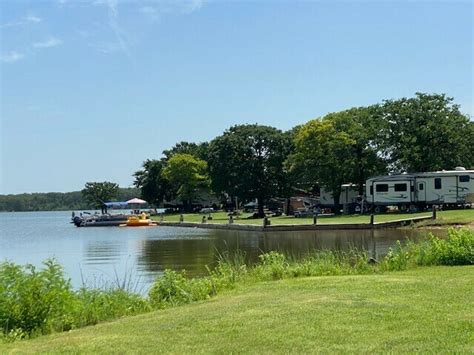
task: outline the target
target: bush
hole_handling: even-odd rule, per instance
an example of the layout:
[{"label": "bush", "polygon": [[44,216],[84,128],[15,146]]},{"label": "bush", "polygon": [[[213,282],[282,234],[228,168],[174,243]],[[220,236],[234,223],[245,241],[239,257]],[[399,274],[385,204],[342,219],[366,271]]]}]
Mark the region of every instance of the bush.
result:
[{"label": "bush", "polygon": [[0,331],[6,340],[12,340],[24,338],[37,334],[45,334],[54,331],[63,331],[112,319],[127,315],[137,314],[151,309],[148,301],[140,296],[119,288],[111,288],[103,290],[83,288],[77,291],[73,290],[69,279],[65,278],[62,267],[52,258],[44,262],[44,268],[38,271],[33,265],[21,266],[7,262],[0,264]]},{"label": "bush", "polygon": [[165,270],[163,277],[160,278],[154,283],[149,292],[149,296],[151,303],[154,307],[161,308],[189,303],[195,301],[206,299],[216,293],[211,281],[209,278],[187,279],[186,276],[185,271],[179,272],[169,270]]},{"label": "bush", "polygon": [[448,230],[448,236],[445,240],[432,237],[433,250],[437,264],[444,265],[474,265],[474,231],[466,228],[462,229],[456,229],[452,228]]},{"label": "bush", "polygon": [[77,293],[77,304],[74,315],[75,322],[75,326],[79,327],[96,324],[101,321],[115,319],[124,316],[137,314],[152,310],[149,304],[144,298],[139,295],[131,293],[119,288],[111,288],[107,290],[81,288]]},{"label": "bush", "polygon": [[272,280],[282,279],[287,271],[289,265],[287,261],[285,256],[281,253],[275,251],[271,251],[271,252],[263,254],[259,256],[260,262],[255,268],[255,271],[262,279],[267,280],[269,279]]},{"label": "bush", "polygon": [[446,239],[441,239],[430,234],[427,240],[415,243],[409,240],[403,247],[399,241],[395,247],[390,249],[388,254],[383,260],[381,264],[381,269],[391,271],[403,270],[418,266],[443,265],[474,265],[474,231],[467,229],[458,229],[452,228],[448,230],[448,235]]},{"label": "bush", "polygon": [[35,332],[47,333],[53,330],[68,330],[74,325],[72,320],[74,294],[69,280],[65,280],[62,268],[54,259],[44,261],[44,268],[39,271],[32,265],[27,265],[23,267],[7,262],[0,264],[0,326],[4,334],[16,333],[29,335]]}]

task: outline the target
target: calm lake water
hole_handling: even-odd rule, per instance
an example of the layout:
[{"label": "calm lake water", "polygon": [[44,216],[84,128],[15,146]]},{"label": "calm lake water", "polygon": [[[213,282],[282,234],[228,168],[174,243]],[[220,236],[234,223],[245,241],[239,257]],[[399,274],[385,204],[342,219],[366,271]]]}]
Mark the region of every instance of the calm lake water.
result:
[{"label": "calm lake water", "polygon": [[132,275],[133,280],[145,288],[167,268],[178,270],[186,269],[188,274],[193,276],[207,274],[206,266],[214,267],[217,253],[232,252],[238,249],[244,251],[250,262],[254,262],[262,252],[277,250],[298,256],[315,249],[328,249],[347,250],[354,247],[366,250],[372,255],[378,258],[386,254],[389,247],[393,246],[397,240],[416,239],[427,233],[411,230],[335,231],[274,232],[270,233],[208,230],[185,228],[161,227],[125,228],[117,227],[100,227],[78,228],[69,223],[71,212],[25,212],[23,213],[0,213],[0,261],[6,260],[21,264],[41,265],[42,260],[53,257],[63,265],[74,286],[78,287],[85,283],[90,286],[103,285],[108,282],[113,282],[117,277],[122,280],[128,275]]}]

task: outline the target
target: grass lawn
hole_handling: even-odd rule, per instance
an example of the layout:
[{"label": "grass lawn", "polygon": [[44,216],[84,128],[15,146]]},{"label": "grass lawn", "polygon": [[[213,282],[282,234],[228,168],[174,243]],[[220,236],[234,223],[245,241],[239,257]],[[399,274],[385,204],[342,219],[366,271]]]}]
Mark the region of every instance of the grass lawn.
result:
[{"label": "grass lawn", "polygon": [[238,286],[238,288],[206,301],[146,314],[69,332],[40,337],[32,340],[0,345],[0,352],[51,352],[122,353],[127,352],[208,353],[274,353],[341,352],[425,352],[474,353],[474,294],[471,289],[474,282],[474,266],[455,267],[433,267],[375,275],[300,278]]},{"label": "grass lawn", "polygon": [[[441,211],[437,213],[438,220],[434,221],[425,221],[421,222],[420,226],[455,224],[468,224],[474,222],[474,209],[467,209],[463,210]],[[343,223],[370,223],[370,216],[366,215],[340,215],[338,216],[318,216],[318,223],[322,224]],[[425,216],[430,216],[432,212],[425,212],[423,213],[392,213],[380,214],[375,216],[375,222],[381,222]],[[312,224],[312,218],[296,218],[291,216],[270,217],[272,225],[287,224]],[[262,225],[262,219],[248,219],[251,213],[243,213],[240,218],[234,218],[234,223],[239,224],[249,224]],[[213,219],[207,223],[228,223],[228,216],[226,212],[216,212],[212,214]],[[202,219],[203,214],[184,214],[184,221],[189,222],[200,223]],[[163,221],[174,222],[179,222],[179,214],[173,215],[166,215]],[[159,221],[160,217],[155,216],[153,219]]]}]

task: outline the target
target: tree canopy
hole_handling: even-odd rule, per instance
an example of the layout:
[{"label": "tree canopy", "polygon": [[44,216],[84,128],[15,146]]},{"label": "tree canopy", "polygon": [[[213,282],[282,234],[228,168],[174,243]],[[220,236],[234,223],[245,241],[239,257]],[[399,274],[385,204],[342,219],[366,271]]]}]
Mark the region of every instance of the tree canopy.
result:
[{"label": "tree canopy", "polygon": [[166,160],[162,159],[160,160],[146,160],[143,164],[143,168],[140,170],[134,173],[134,185],[141,189],[141,197],[150,203],[156,206],[163,202],[164,199],[171,199],[174,195],[174,191],[166,178],[164,178],[162,172],[166,165]]},{"label": "tree canopy", "polygon": [[217,193],[227,193],[234,197],[236,196],[244,200],[258,199],[258,205],[259,215],[263,215],[264,203],[271,197],[281,195],[285,187],[286,179],[284,163],[289,153],[290,143],[287,136],[281,131],[273,127],[256,125],[241,125],[233,126],[211,142],[209,149],[209,171],[213,190]]},{"label": "tree canopy", "polygon": [[[196,143],[183,141],[164,151],[161,160],[148,160],[144,162],[143,169],[135,173],[135,185],[142,189],[142,197],[157,205],[165,198],[178,197],[184,201],[189,201],[196,186],[206,179],[215,194],[242,201],[258,200],[259,215],[263,215],[263,206],[271,197],[288,197],[293,187],[309,190],[316,184],[331,191],[337,204],[342,183],[357,183],[361,195],[366,180],[372,176],[392,172],[408,171],[419,172],[454,168],[458,166],[474,167],[474,123],[461,113],[453,99],[443,94],[429,94],[417,93],[415,97],[391,100],[365,107],[356,107],[338,112],[331,113],[285,132],[272,127],[254,124],[238,125],[231,127],[210,142]],[[207,170],[210,177],[201,179],[205,174]]]},{"label": "tree canopy", "polygon": [[383,152],[388,161],[390,170],[411,172],[422,171],[433,171],[445,169],[452,169],[458,166],[470,167],[474,165],[474,123],[459,111],[459,106],[453,103],[453,99],[443,94],[430,94],[418,93],[412,98],[403,98],[396,100],[386,100],[380,107],[380,115],[387,124],[383,127],[385,139]]},{"label": "tree canopy", "polygon": [[208,185],[207,166],[206,162],[189,154],[174,154],[168,161],[162,172],[163,178],[167,180],[169,185],[173,187],[176,191],[177,197],[182,200],[185,209],[188,209],[191,201],[195,198],[199,188],[204,187]]},{"label": "tree canopy", "polygon": [[81,191],[84,198],[92,205],[96,208],[101,208],[104,202],[109,201],[118,195],[119,188],[118,184],[110,182],[105,181],[103,182],[87,182],[83,190]]}]

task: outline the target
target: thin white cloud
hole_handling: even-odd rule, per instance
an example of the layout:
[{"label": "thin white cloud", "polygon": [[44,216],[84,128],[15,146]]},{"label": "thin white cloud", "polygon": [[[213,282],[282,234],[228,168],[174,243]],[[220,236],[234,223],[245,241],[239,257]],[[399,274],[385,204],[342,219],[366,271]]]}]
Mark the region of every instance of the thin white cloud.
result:
[{"label": "thin white cloud", "polygon": [[23,54],[16,51],[11,51],[7,53],[2,55],[1,56],[0,58],[2,62],[11,63],[16,62],[23,59],[24,57],[24,55]]},{"label": "thin white cloud", "polygon": [[62,41],[59,39],[54,37],[50,37],[44,41],[34,43],[33,46],[35,48],[42,49],[46,48],[50,48],[58,46],[62,44]]},{"label": "thin white cloud", "polygon": [[156,21],[159,20],[160,16],[160,12],[159,11],[156,7],[148,6],[143,6],[138,9],[138,11],[152,21]]},{"label": "thin white cloud", "polygon": [[93,4],[101,6],[106,6],[108,11],[108,25],[114,34],[118,44],[118,48],[123,52],[132,60],[132,57],[129,49],[128,42],[126,38],[126,32],[120,27],[119,23],[119,19],[118,0],[95,0]]},{"label": "thin white cloud", "polygon": [[190,0],[190,1],[185,3],[185,7],[184,12],[189,14],[200,9],[203,5],[203,0]]},{"label": "thin white cloud", "polygon": [[16,21],[8,22],[1,25],[0,24],[0,28],[4,28],[22,26],[29,24],[39,23],[43,21],[43,19],[35,15],[31,14],[29,14]]},{"label": "thin white cloud", "polygon": [[25,15],[24,20],[25,22],[34,23],[38,23],[42,22],[42,18],[39,17],[31,14],[26,16]]}]

